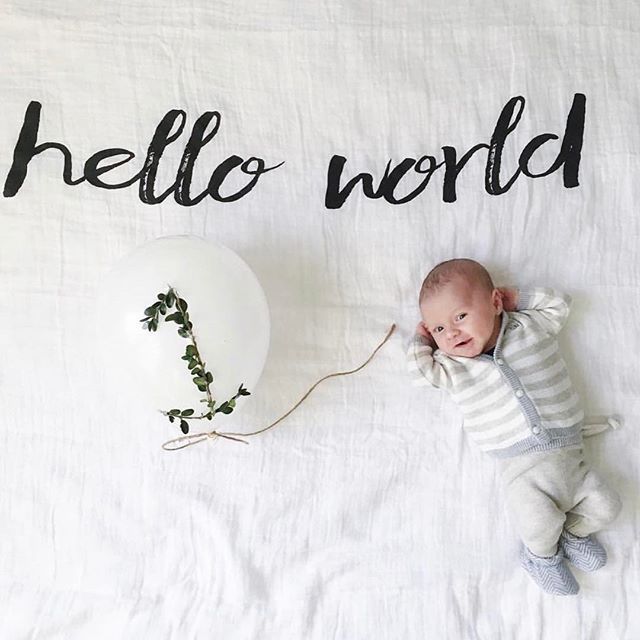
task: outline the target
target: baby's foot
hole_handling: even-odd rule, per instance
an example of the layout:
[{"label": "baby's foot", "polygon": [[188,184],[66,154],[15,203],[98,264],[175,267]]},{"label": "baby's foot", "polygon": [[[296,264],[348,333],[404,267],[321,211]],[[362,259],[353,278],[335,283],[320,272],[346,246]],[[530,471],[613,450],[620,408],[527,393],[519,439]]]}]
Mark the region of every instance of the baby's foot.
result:
[{"label": "baby's foot", "polygon": [[595,538],[593,535],[582,537],[575,536],[564,529],[559,540],[561,550],[567,560],[579,569],[586,571],[594,571],[604,566],[607,561],[607,555],[605,550]]},{"label": "baby's foot", "polygon": [[556,595],[572,595],[577,594],[579,590],[579,586],[574,577],[564,562],[564,557],[560,549],[552,557],[543,557],[537,556],[530,551],[526,546],[522,545],[520,553],[520,560],[523,567],[533,579],[545,592]]}]

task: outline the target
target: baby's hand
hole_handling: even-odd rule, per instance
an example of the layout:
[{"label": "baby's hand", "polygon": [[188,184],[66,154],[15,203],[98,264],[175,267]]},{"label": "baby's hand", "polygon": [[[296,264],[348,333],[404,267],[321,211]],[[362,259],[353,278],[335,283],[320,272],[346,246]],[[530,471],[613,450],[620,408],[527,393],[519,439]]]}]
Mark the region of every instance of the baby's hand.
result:
[{"label": "baby's hand", "polygon": [[423,322],[419,322],[416,328],[416,334],[428,340],[432,348],[436,348],[435,342],[432,336],[425,326]]},{"label": "baby's hand", "polygon": [[517,288],[507,287],[498,287],[498,290],[501,296],[502,300],[503,307],[505,311],[516,311],[519,297],[519,293]]}]

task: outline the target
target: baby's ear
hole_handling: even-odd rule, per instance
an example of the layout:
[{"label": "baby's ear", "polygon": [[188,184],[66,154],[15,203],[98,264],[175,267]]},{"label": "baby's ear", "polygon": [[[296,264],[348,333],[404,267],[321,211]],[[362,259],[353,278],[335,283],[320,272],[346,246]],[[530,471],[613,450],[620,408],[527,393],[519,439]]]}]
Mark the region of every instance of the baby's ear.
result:
[{"label": "baby's ear", "polygon": [[492,303],[497,313],[498,314],[502,313],[503,309],[504,309],[502,293],[498,288],[494,288],[492,295]]}]

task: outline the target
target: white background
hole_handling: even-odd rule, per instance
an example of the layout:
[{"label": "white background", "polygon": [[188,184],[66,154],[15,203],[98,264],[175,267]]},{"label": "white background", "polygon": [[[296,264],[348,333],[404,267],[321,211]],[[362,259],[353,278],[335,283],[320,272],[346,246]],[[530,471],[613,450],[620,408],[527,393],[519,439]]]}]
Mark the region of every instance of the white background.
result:
[{"label": "white background", "polygon": [[[192,123],[207,109],[222,112],[222,127],[196,164],[193,193],[203,189],[213,168],[229,155],[258,156],[282,167],[264,176],[249,195],[230,205],[207,200],[189,209],[170,199],[151,207],[138,200],[137,186],[111,191],[62,183],[62,154],[51,150],[32,159],[24,186],[14,198],[0,198],[0,404],[2,408],[0,484],[0,637],[10,639],[269,639],[636,639],[640,633],[638,534],[638,305],[640,298],[638,199],[638,9],[631,3],[597,2],[346,2],[112,2],[99,5],[68,1],[5,3],[0,7],[0,180],[5,180],[27,105],[34,99],[43,104],[38,142],[61,141],[73,152],[75,178],[90,155],[108,146],[132,149],[137,158],[105,179],[125,179],[140,168],[155,127],[167,110],[187,112],[187,130],[164,154],[157,187],[170,186]],[[600,537],[610,553],[609,565],[594,575],[577,574],[582,591],[576,599],[544,595],[517,565],[517,539],[504,510],[493,461],[464,440],[459,412],[443,393],[409,388],[402,350],[418,319],[416,301],[421,279],[434,263],[458,255],[485,262],[498,284],[545,285],[571,293],[575,304],[561,344],[588,413],[619,413],[625,428],[589,439],[586,454],[624,498],[623,513]],[[323,374],[359,366],[396,321],[400,329],[370,365],[357,375],[327,381],[285,422],[246,445],[217,440],[169,454],[159,445],[179,433],[133,393],[118,393],[99,360],[93,312],[102,277],[126,254],[145,241],[173,234],[193,234],[221,241],[249,263],[265,290],[272,317],[271,347],[263,377],[241,410],[221,420],[229,430],[252,431],[279,417]],[[488,143],[502,106],[514,95],[526,97],[525,112],[503,155],[503,182],[514,172],[519,152],[531,138],[547,131],[561,136],[574,93],[588,97],[579,187],[565,190],[560,171],[535,181],[522,176],[504,196],[484,192],[485,152],[476,153],[457,179],[458,202],[442,203],[442,169],[419,198],[401,206],[364,198],[358,187],[339,211],[323,207],[327,165],[333,153],[347,156],[348,176],[364,170],[380,177],[388,160],[441,154],[442,145],[456,146],[459,156],[479,142]],[[561,146],[555,140],[531,162],[538,172],[549,166]]]}]

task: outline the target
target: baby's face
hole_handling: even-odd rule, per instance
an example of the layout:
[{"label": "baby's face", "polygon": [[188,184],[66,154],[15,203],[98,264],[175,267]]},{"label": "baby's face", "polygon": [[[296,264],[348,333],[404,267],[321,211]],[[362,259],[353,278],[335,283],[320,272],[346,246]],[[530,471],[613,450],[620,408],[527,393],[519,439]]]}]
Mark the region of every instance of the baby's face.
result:
[{"label": "baby's face", "polygon": [[463,276],[457,276],[437,292],[428,296],[421,306],[421,311],[424,324],[432,336],[440,350],[450,355],[469,357],[474,357],[494,346],[500,329],[500,315],[502,311],[502,299],[496,288],[491,292],[468,281]]}]

